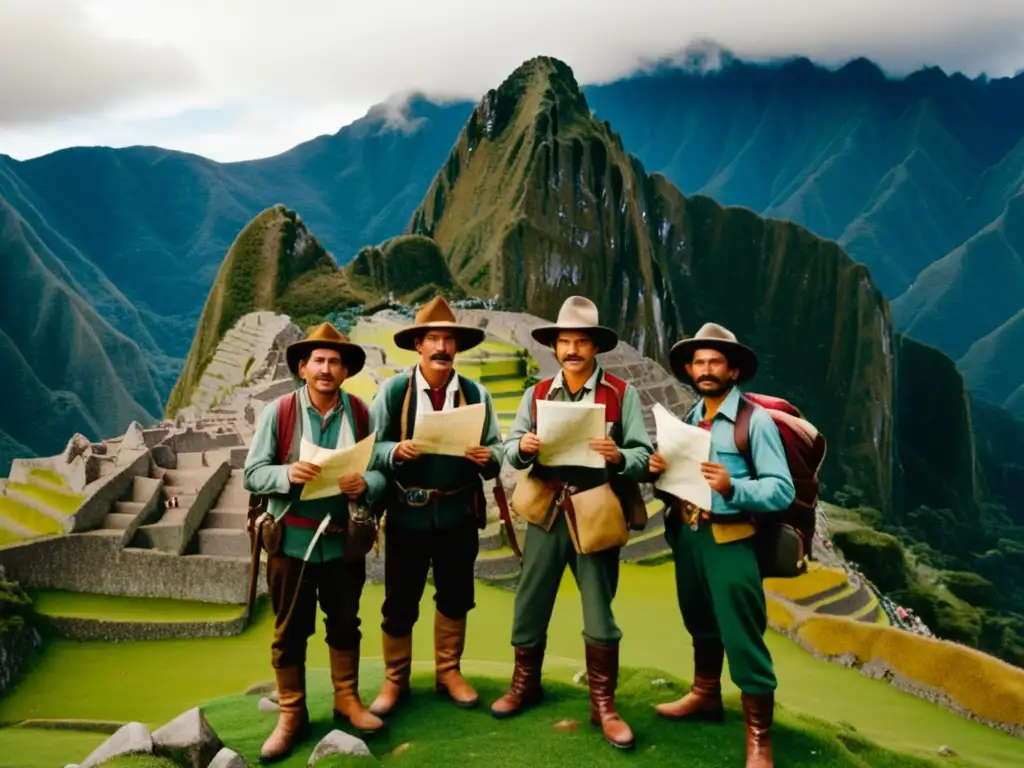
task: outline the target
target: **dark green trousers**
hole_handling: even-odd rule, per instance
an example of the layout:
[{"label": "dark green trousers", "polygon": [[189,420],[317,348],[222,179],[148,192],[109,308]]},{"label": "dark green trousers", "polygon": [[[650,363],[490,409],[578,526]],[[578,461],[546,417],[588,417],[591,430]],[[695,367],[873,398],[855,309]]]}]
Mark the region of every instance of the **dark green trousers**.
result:
[{"label": "dark green trousers", "polygon": [[678,602],[686,629],[694,639],[720,639],[724,647],[732,680],[743,693],[763,695],[775,690],[777,684],[771,656],[764,639],[767,626],[766,601],[756,559],[749,539],[723,544],[716,543],[710,525],[694,531],[680,521],[677,513],[666,517],[666,539],[673,552]]},{"label": "dark green trousers", "polygon": [[516,593],[511,645],[522,648],[534,648],[544,643],[562,576],[567,565],[571,569],[581,594],[583,613],[583,635],[586,642],[603,645],[619,643],[622,634],[614,619],[611,604],[617,589],[619,570],[619,548],[587,555],[578,555],[573,546],[563,514],[559,512],[549,532],[533,524],[528,524],[523,549],[522,569]]}]

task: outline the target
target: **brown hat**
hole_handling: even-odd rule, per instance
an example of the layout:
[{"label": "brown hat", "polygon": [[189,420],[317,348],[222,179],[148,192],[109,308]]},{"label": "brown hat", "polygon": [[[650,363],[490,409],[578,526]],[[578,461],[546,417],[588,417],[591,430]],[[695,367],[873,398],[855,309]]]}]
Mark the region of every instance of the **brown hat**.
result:
[{"label": "brown hat", "polygon": [[690,381],[684,366],[690,363],[697,349],[714,349],[727,355],[731,365],[739,369],[738,383],[743,383],[753,378],[758,368],[758,358],[752,349],[738,342],[736,337],[732,332],[720,325],[713,323],[705,323],[692,338],[682,340],[673,345],[669,354],[670,364],[676,377],[684,381]]},{"label": "brown hat", "polygon": [[437,296],[419,309],[415,317],[414,324],[395,333],[393,342],[401,349],[415,351],[415,341],[417,336],[433,329],[450,331],[455,339],[457,352],[464,352],[480,344],[486,336],[483,329],[457,323],[454,314],[444,298]]},{"label": "brown hat", "polygon": [[554,345],[560,331],[575,331],[587,333],[601,352],[606,352],[616,348],[618,341],[618,335],[613,329],[598,325],[599,314],[597,306],[593,301],[581,296],[570,296],[563,303],[559,311],[558,318],[554,324],[538,327],[532,331],[533,338],[540,343],[549,346]]},{"label": "brown hat", "polygon": [[297,377],[299,361],[306,357],[315,349],[334,349],[340,353],[343,364],[346,368],[348,377],[354,376],[364,367],[366,356],[365,351],[358,345],[350,342],[347,337],[328,322],[324,322],[311,331],[306,338],[288,345],[286,349],[286,359],[289,370]]}]

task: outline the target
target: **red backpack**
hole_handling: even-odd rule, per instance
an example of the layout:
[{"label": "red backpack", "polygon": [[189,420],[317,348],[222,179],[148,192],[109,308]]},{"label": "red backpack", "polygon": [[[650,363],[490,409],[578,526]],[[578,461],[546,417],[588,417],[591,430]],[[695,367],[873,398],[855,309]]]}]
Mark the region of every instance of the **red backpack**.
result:
[{"label": "red backpack", "polygon": [[750,420],[755,404],[765,409],[772,418],[779,431],[788,465],[797,492],[794,501],[788,508],[774,512],[774,522],[792,527],[799,533],[803,541],[805,551],[809,554],[815,530],[819,483],[818,473],[826,453],[826,439],[806,418],[798,408],[780,397],[745,392],[741,398],[734,427],[734,442],[746,462],[752,478],[757,476],[750,450],[749,438]]}]

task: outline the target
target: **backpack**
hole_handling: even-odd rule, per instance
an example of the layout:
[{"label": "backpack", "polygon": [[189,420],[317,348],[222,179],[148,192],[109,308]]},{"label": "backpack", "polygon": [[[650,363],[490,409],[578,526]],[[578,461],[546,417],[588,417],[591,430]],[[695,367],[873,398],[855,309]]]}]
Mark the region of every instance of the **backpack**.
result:
[{"label": "backpack", "polygon": [[[648,521],[647,509],[638,483],[614,473],[609,478],[609,483],[622,504],[629,529],[636,531],[643,531]],[[622,404],[628,384],[622,379],[603,371],[595,390],[594,403],[605,406],[605,420],[609,425],[621,422]],[[547,399],[555,378],[548,378],[536,384],[533,391],[532,408],[533,422],[536,426],[537,414],[537,399]]]},{"label": "backpack", "polygon": [[810,556],[816,521],[816,509],[819,493],[818,472],[826,454],[826,439],[806,418],[798,408],[782,398],[754,393],[745,393],[741,398],[734,427],[734,442],[746,462],[751,477],[757,477],[751,454],[749,439],[750,421],[755,403],[765,409],[772,418],[779,432],[796,493],[793,503],[785,509],[769,514],[774,517],[774,522],[792,527],[802,537],[805,552]]}]

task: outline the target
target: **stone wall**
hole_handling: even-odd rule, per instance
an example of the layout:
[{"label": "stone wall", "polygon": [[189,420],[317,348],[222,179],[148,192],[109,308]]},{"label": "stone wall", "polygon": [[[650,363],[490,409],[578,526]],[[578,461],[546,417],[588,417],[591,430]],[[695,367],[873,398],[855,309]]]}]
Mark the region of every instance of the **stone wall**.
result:
[{"label": "stone wall", "polygon": [[[245,604],[248,586],[249,562],[242,558],[222,558],[198,555],[182,556],[149,550],[118,548],[119,538],[93,533],[60,536],[13,545],[0,549],[0,566],[4,567],[11,579],[19,581],[25,588],[50,589],[107,594],[195,600],[218,603]],[[259,595],[266,592],[265,565],[261,565],[261,574],[257,586]]]},{"label": "stone wall", "polygon": [[104,478],[105,482],[99,484],[74,515],[68,519],[65,528],[70,534],[94,529],[102,525],[114,502],[123,498],[130,491],[135,477],[148,474],[151,466],[151,458],[148,451],[141,454],[129,463]]},{"label": "stone wall", "polygon": [[112,621],[88,618],[54,617],[42,617],[42,623],[50,630],[63,637],[78,641],[126,642],[174,639],[190,639],[239,635],[245,628],[248,618],[244,611],[234,618],[219,621],[177,622],[146,622]]}]

